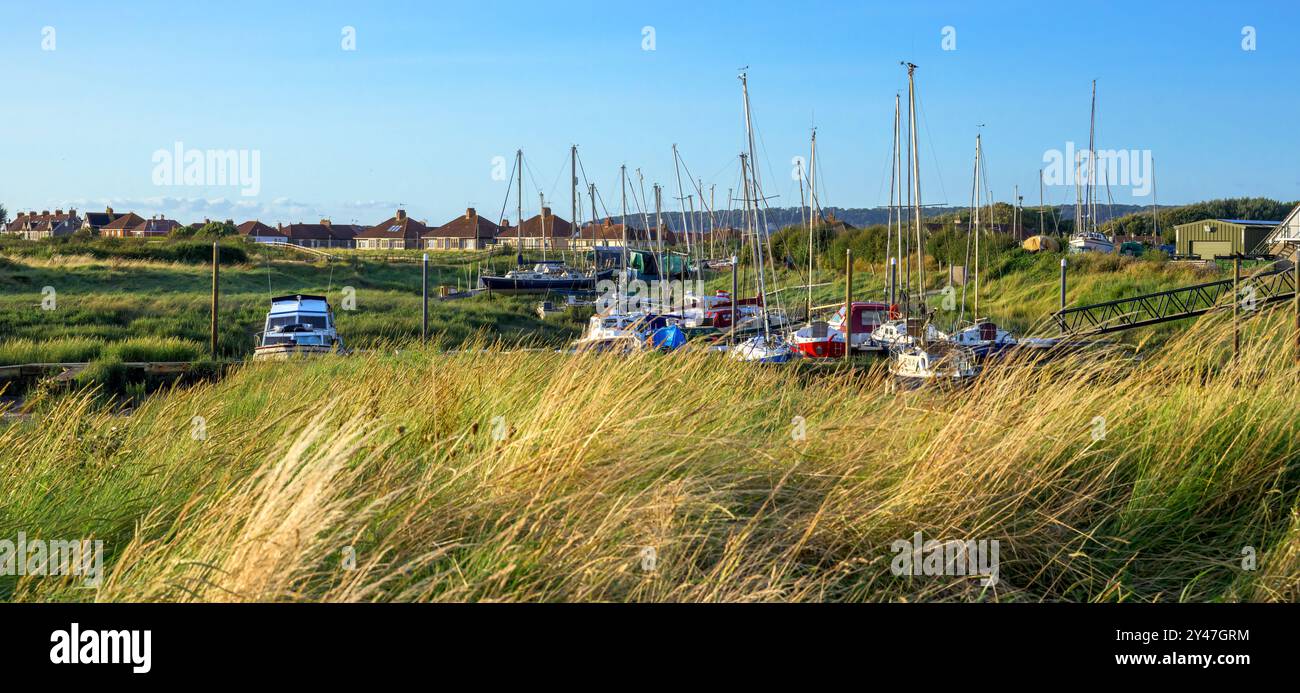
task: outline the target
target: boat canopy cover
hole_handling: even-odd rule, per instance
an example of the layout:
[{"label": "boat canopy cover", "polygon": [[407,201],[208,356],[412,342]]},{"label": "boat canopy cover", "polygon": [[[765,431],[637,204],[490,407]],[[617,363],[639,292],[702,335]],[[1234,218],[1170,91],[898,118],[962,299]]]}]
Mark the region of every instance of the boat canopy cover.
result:
[{"label": "boat canopy cover", "polygon": [[655,330],[651,335],[650,340],[651,346],[658,349],[667,350],[671,351],[681,347],[686,343],[686,336],[682,329],[676,325],[672,325]]},{"label": "boat canopy cover", "polygon": [[324,314],[330,310],[325,296],[305,295],[293,295],[272,298],[271,315],[280,315],[294,313],[317,313]]}]

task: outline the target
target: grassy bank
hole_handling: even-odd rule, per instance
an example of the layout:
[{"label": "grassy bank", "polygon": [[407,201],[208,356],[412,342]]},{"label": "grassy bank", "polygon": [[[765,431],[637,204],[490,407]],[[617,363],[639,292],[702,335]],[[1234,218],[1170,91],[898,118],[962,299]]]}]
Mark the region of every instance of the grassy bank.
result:
[{"label": "grassy bank", "polygon": [[[128,418],[112,416],[87,395],[64,398],[46,417],[0,427],[0,474],[11,481],[0,492],[0,536],[93,537],[105,541],[107,577],[96,590],[55,578],[0,578],[0,595],[9,600],[345,601],[430,600],[685,600],[1293,601],[1300,597],[1300,453],[1293,406],[1298,369],[1289,357],[1287,322],[1278,316],[1251,322],[1240,361],[1226,362],[1231,333],[1212,316],[1164,350],[1142,352],[1142,360],[1077,358],[1046,369],[993,368],[967,390],[890,392],[879,368],[850,375],[754,367],[696,354],[623,358],[528,352],[444,353],[408,350],[294,364],[249,364],[218,382],[153,397]],[[931,540],[997,540],[1001,546],[998,582],[986,588],[977,577],[894,575],[892,544],[918,533]],[[1258,559],[1254,570],[1242,568],[1246,551]]]}]

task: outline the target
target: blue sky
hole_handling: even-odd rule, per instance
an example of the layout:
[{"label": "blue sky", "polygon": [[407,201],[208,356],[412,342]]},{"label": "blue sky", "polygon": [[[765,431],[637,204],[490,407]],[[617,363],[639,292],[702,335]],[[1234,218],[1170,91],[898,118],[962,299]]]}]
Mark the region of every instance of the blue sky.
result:
[{"label": "blue sky", "polygon": [[[773,205],[798,204],[790,158],[807,154],[810,127],[817,126],[823,205],[876,206],[887,202],[893,97],[907,83],[900,59],[918,63],[922,197],[926,203],[966,204],[969,197],[974,136],[982,124],[990,188],[1005,201],[1018,183],[1027,205],[1037,202],[1037,178],[1046,151],[1087,143],[1090,79],[1098,79],[1098,148],[1149,150],[1155,158],[1158,202],[1166,204],[1234,195],[1300,199],[1297,71],[1300,45],[1287,35],[1300,25],[1300,7],[1282,2],[1127,3],[961,2],[659,2],[480,2],[466,3],[382,2],[7,3],[0,10],[0,61],[7,104],[0,119],[0,200],[9,210],[113,207],[169,215],[185,223],[206,217],[290,221],[319,219],[379,223],[400,203],[415,217],[439,223],[471,206],[494,217],[502,207],[508,182],[493,179],[493,159],[525,150],[525,215],[536,212],[539,187],[559,214],[568,217],[568,146],[578,143],[585,170],[611,211],[618,212],[618,165],[665,185],[666,207],[677,205],[671,145],[676,142],[690,171],[715,188],[718,207],[736,182],[744,133],[737,68],[748,65],[763,177]],[[246,196],[239,185],[156,185],[154,153],[180,142],[187,150],[242,149],[260,155],[258,194]],[[1048,202],[1073,201],[1073,187],[1052,187]],[[1116,185],[1114,201],[1149,203]],[[1255,50],[1243,50],[1243,27],[1254,27]],[[355,28],[355,50],[343,50],[344,27]],[[944,50],[945,26],[955,30],[956,50]],[[644,50],[646,27],[653,27],[654,50]]]}]

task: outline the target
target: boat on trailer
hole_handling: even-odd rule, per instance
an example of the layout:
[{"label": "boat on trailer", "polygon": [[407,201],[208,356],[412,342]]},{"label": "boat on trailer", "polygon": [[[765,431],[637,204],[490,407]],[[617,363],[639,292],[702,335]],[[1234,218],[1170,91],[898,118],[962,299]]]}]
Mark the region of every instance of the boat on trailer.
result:
[{"label": "boat on trailer", "polygon": [[267,315],[263,331],[258,334],[253,356],[254,360],[281,360],[300,357],[307,357],[333,353],[346,353],[342,338],[338,335],[332,310],[324,296],[298,294],[271,298],[271,308]]}]

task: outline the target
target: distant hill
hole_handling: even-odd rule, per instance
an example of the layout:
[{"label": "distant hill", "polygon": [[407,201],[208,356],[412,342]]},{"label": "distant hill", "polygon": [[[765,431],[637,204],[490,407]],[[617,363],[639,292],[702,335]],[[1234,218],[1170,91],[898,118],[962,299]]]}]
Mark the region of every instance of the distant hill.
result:
[{"label": "distant hill", "polygon": [[[860,228],[886,224],[890,215],[889,207],[857,208],[827,207],[821,211],[824,215]],[[766,210],[768,231],[775,231],[787,226],[801,224],[808,211],[796,207],[773,208]],[[1099,221],[1105,222],[1123,217],[1145,213],[1149,214],[1150,206],[1116,204],[1100,206],[1098,213]],[[922,211],[927,218],[950,217],[957,215],[967,215],[969,207],[939,206],[926,208]],[[744,210],[715,210],[714,221],[717,226],[740,226]],[[1007,203],[996,203],[995,208],[995,220],[999,223],[1010,223],[1011,206]],[[1026,227],[1032,231],[1036,228],[1038,207],[1024,206],[1022,210]],[[1072,220],[1074,212],[1073,205],[1062,205],[1056,208],[1057,220]],[[677,229],[681,224],[680,212],[665,213],[666,225],[672,229]],[[642,228],[644,224],[640,216],[629,214],[628,223],[631,228]],[[1044,213],[1048,215],[1047,227],[1052,228],[1050,217],[1052,211],[1049,206]],[[707,229],[708,216],[697,212]],[[1160,206],[1161,210],[1174,208],[1167,206]]]},{"label": "distant hill", "polygon": [[[1185,205],[1159,205],[1156,209],[1161,233],[1172,241],[1174,225],[1210,218],[1280,220],[1299,203],[1262,198],[1229,198],[1198,202]],[[1143,205],[1123,204],[1103,205],[1098,207],[1098,219],[1104,231],[1113,234],[1139,236],[1150,235],[1152,207]],[[826,207],[823,211],[824,215],[860,228],[887,223],[891,211],[886,207],[860,208]],[[766,212],[767,230],[773,232],[788,226],[801,224],[807,212],[797,207],[770,208]],[[1046,231],[1071,231],[1075,208],[1070,204],[1055,207],[1056,220],[1052,221],[1053,208],[1048,207],[1044,210]],[[942,206],[924,208],[925,218],[965,218],[969,213],[969,207]],[[717,210],[713,220],[718,227],[742,225],[743,210]],[[1038,207],[1025,205],[1022,209],[1023,223],[1027,233],[1037,233]],[[1010,224],[1013,209],[1009,203],[994,203],[992,223]],[[681,214],[664,212],[665,224],[676,231],[681,225]],[[640,216],[628,216],[629,227],[642,228],[643,222]],[[702,213],[696,213],[705,229],[708,225],[708,216]]]},{"label": "distant hill", "polygon": [[[1246,219],[1264,221],[1281,221],[1299,202],[1278,201],[1267,198],[1230,198],[1206,201],[1172,207],[1162,207],[1157,214],[1161,235],[1169,242],[1174,241],[1174,229],[1176,225],[1207,219]],[[1152,218],[1149,210],[1143,210],[1117,218],[1103,225],[1104,232],[1120,235],[1143,236],[1152,234]]]}]

